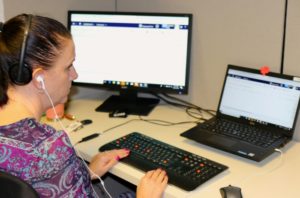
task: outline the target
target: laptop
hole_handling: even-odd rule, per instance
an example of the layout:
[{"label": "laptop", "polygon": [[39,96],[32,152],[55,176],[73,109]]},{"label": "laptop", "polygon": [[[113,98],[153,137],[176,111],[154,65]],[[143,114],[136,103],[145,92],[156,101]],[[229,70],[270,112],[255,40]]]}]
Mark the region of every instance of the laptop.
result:
[{"label": "laptop", "polygon": [[203,144],[223,150],[258,162],[263,160],[273,153],[276,148],[279,149],[288,143],[293,137],[299,107],[300,87],[300,78],[271,72],[264,75],[260,73],[260,70],[232,65],[228,65],[216,115],[212,118],[182,133],[181,136],[185,137]]}]

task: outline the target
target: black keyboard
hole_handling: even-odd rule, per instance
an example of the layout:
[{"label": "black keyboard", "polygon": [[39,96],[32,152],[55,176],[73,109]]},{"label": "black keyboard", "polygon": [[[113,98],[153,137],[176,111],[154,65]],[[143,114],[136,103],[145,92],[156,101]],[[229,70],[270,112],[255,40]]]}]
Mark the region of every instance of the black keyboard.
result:
[{"label": "black keyboard", "polygon": [[229,120],[221,119],[216,119],[212,122],[209,122],[205,124],[205,123],[200,125],[200,127],[212,132],[215,133],[224,134],[222,135],[230,136],[249,143],[262,147],[267,147],[269,146],[278,140],[283,136],[269,131],[268,131],[249,125],[233,122]]},{"label": "black keyboard", "polygon": [[139,133],[134,132],[117,139],[104,145],[99,148],[100,151],[115,149],[125,148],[131,151],[129,156],[122,159],[122,162],[126,163],[144,171],[152,170],[160,167],[166,171],[169,179],[169,183],[185,190],[190,191],[194,189],[205,182],[228,168],[227,166],[221,164],[195,154],[183,150]]}]

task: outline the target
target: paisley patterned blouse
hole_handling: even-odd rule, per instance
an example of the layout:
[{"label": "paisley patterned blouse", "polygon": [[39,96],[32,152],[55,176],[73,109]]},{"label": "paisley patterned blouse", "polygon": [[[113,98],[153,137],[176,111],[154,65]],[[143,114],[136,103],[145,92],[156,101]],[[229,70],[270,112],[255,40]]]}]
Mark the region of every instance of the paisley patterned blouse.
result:
[{"label": "paisley patterned blouse", "polygon": [[26,181],[34,187],[41,197],[95,197],[92,187],[89,173],[82,161],[77,157],[75,152],[66,133],[62,131],[57,131],[49,125],[39,123],[35,119],[27,118],[18,122],[4,126],[0,126],[0,170],[8,172],[21,178]]}]

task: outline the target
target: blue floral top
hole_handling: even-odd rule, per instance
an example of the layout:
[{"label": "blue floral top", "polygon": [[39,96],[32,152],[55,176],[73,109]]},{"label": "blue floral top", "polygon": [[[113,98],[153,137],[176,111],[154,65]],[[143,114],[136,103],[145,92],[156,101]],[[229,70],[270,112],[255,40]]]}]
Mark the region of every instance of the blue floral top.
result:
[{"label": "blue floral top", "polygon": [[8,172],[21,178],[26,181],[34,187],[41,197],[95,197],[91,184],[90,176],[87,169],[81,160],[77,157],[75,152],[66,133],[62,131],[57,131],[49,125],[39,123],[35,119],[27,118],[18,122],[4,126],[0,126],[0,170]]}]

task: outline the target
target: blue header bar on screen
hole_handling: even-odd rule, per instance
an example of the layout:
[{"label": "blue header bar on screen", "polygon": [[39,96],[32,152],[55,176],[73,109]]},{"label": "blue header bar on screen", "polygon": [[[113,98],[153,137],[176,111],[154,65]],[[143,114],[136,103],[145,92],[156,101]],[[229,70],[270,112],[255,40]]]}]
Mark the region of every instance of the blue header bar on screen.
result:
[{"label": "blue header bar on screen", "polygon": [[[116,27],[135,28],[142,28],[161,29],[175,29],[177,25],[173,24],[154,24],[136,23],[121,23],[103,22],[87,22],[73,21],[72,24],[72,26],[95,26],[112,27]],[[185,30],[189,29],[188,28],[188,25],[178,25],[178,29]]]},{"label": "blue header bar on screen", "polygon": [[296,85],[289,84],[286,82],[278,82],[267,80],[257,79],[253,78],[240,75],[234,74],[228,74],[229,78],[230,77],[246,80],[262,83],[271,85],[283,88],[292,89],[300,90],[300,87],[294,86]]}]

